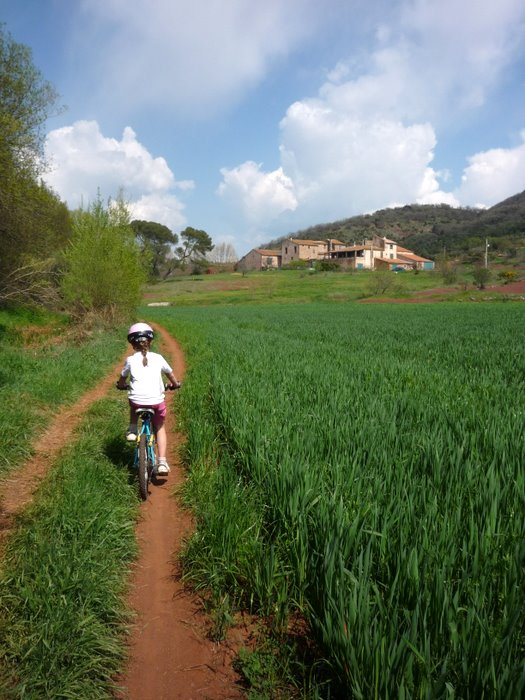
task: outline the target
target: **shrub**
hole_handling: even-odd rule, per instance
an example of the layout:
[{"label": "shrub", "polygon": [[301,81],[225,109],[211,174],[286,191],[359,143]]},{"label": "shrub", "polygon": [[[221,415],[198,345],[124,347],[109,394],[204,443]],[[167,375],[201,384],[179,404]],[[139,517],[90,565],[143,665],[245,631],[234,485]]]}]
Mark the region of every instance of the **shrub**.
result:
[{"label": "shrub", "polygon": [[474,269],[472,273],[473,278],[476,285],[478,289],[483,290],[491,277],[490,269],[483,267],[479,266]]},{"label": "shrub", "polygon": [[66,301],[80,314],[95,313],[107,314],[110,309],[113,316],[126,315],[134,309],[140,301],[142,286],[146,280],[145,260],[142,256],[130,224],[129,213],[121,197],[114,202],[109,201],[106,208],[99,197],[87,210],[80,209],[73,213],[73,234],[71,244],[65,255],[66,270],[62,287]]},{"label": "shrub", "polygon": [[511,282],[516,281],[517,277],[518,276],[516,271],[505,270],[507,271],[502,271],[498,273],[498,279],[499,279],[505,284],[507,284]]}]

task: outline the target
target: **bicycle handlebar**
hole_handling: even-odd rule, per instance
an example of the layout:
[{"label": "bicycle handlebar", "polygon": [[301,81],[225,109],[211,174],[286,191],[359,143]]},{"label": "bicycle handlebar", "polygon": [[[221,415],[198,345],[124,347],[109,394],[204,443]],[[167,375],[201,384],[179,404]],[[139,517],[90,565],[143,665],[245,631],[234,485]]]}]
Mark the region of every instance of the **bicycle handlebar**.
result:
[{"label": "bicycle handlebar", "polygon": [[[177,384],[167,384],[163,387],[167,391],[172,391],[177,390],[182,387],[181,386],[181,382],[177,382]],[[125,391],[126,391],[130,389],[129,385],[122,386],[116,381],[115,386],[118,390]]]},{"label": "bicycle handlebar", "polygon": [[165,390],[171,391],[178,390],[182,386],[181,382],[177,382],[176,384],[172,384],[172,383],[165,385]]}]

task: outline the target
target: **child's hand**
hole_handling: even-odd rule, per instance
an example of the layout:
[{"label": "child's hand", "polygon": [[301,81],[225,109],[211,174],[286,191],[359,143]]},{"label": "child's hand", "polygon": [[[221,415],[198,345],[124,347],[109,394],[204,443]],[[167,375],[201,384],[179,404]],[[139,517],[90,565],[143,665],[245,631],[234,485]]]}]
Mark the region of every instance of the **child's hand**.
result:
[{"label": "child's hand", "polygon": [[181,387],[181,383],[177,381],[166,385],[165,389],[168,390],[175,390],[180,388]]}]

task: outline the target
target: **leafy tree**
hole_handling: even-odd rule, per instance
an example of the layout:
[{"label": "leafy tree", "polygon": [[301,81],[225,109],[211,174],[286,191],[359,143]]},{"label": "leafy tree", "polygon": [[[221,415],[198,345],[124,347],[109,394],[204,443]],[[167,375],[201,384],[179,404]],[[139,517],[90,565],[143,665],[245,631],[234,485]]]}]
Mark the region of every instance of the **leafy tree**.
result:
[{"label": "leafy tree", "polygon": [[142,254],[130,224],[129,212],[121,197],[105,206],[99,195],[96,201],[85,210],[81,209],[73,213],[73,234],[71,244],[65,255],[67,268],[63,281],[64,297],[81,316],[91,312],[111,318],[126,317],[140,302],[142,287],[147,277]]},{"label": "leafy tree", "polygon": [[168,277],[172,273],[175,268],[180,267],[184,268],[188,262],[202,262],[208,252],[212,250],[213,244],[211,237],[203,230],[197,230],[191,227],[187,227],[180,234],[181,245],[176,248],[174,256],[167,266],[164,278]]},{"label": "leafy tree", "polygon": [[171,231],[167,226],[154,222],[139,220],[132,220],[131,226],[144,254],[150,259],[150,274],[152,278],[159,278],[161,270],[174,246],[178,241],[178,236]]},{"label": "leafy tree", "polygon": [[44,125],[57,103],[58,95],[54,87],[47,81],[33,63],[31,49],[14,41],[3,25],[0,25],[0,159],[3,167],[21,168],[34,174],[40,171],[43,165],[41,158],[44,134]]},{"label": "leafy tree", "polygon": [[491,273],[489,269],[482,266],[478,266],[473,270],[472,275],[475,283],[479,290],[483,290],[491,278]]},{"label": "leafy tree", "polygon": [[54,193],[36,180],[44,165],[42,151],[45,122],[56,106],[57,92],[33,64],[30,49],[13,41],[4,24],[0,26],[0,302],[14,299],[18,301],[34,300],[37,289],[43,290],[48,284],[52,286],[51,277],[46,282],[45,275],[53,270],[52,252],[64,244],[70,232],[69,215],[66,208]]},{"label": "leafy tree", "polygon": [[9,183],[3,183],[4,202],[9,202],[0,220],[0,302],[14,301],[20,303],[39,303],[49,307],[58,303],[58,270],[57,256],[59,251],[64,248],[71,235],[71,218],[67,207],[44,184],[38,184],[29,178],[24,177],[17,180],[16,185],[9,189]]},{"label": "leafy tree", "polygon": [[211,237],[203,230],[198,230],[191,227],[188,227],[181,232],[180,237],[182,245],[176,248],[176,254],[180,262],[183,266],[189,260],[196,260],[204,258],[208,252],[212,250],[213,246]]}]

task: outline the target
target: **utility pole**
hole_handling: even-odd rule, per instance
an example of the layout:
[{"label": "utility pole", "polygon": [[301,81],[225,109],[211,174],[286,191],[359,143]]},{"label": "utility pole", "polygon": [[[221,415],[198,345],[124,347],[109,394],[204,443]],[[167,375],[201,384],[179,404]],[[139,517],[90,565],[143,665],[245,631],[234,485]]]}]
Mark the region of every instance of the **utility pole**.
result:
[{"label": "utility pole", "polygon": [[489,246],[488,239],[486,239],[485,244],[485,268],[488,269],[488,250]]}]

